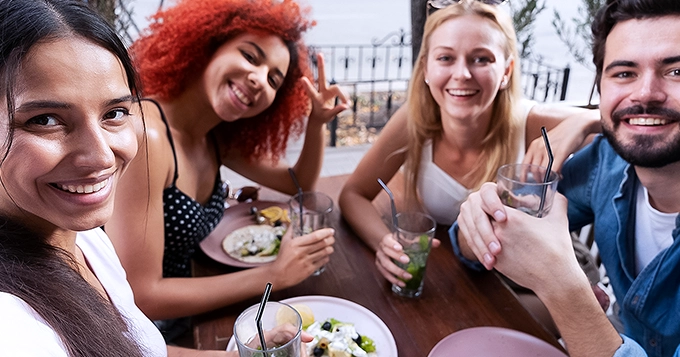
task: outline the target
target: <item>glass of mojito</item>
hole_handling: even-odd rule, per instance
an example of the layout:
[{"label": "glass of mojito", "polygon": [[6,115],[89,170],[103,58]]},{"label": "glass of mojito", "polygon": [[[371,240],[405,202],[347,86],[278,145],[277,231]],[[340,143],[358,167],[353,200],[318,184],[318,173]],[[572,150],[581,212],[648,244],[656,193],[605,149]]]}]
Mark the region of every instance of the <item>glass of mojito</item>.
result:
[{"label": "glass of mojito", "polygon": [[397,241],[403,248],[404,253],[409,257],[409,263],[404,263],[395,260],[394,263],[412,275],[412,279],[404,280],[405,286],[403,287],[393,284],[392,291],[401,296],[414,298],[421,295],[423,289],[426,264],[435,230],[436,224],[433,218],[426,214],[418,212],[404,212],[396,214],[396,219],[395,236]]}]

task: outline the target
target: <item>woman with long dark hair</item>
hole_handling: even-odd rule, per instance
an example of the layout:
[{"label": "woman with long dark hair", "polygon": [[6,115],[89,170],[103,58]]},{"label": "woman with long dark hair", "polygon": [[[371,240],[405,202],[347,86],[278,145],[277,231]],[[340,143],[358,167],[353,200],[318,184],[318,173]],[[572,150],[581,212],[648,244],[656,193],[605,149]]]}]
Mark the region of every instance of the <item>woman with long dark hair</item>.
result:
[{"label": "woman with long dark hair", "polygon": [[[82,2],[66,0],[0,0],[0,135],[0,290],[0,356],[158,356],[190,354],[196,355],[196,351],[166,346],[162,336],[153,324],[137,307],[124,270],[108,237],[100,227],[111,217],[116,188],[122,175],[139,150],[143,129],[135,73],[125,48],[111,28]],[[228,356],[226,351],[202,351],[201,355]]]}]

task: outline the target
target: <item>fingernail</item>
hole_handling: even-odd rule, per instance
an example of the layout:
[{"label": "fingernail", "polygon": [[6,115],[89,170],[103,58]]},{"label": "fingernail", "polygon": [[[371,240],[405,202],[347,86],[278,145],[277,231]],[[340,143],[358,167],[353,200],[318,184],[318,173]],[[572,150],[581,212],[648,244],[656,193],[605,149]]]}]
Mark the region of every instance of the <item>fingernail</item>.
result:
[{"label": "fingernail", "polygon": [[335,234],[335,229],[331,228],[330,229],[330,234],[333,235]]},{"label": "fingernail", "polygon": [[409,260],[408,256],[404,255],[403,255],[399,257],[399,260],[403,263],[408,263],[409,261]]},{"label": "fingernail", "polygon": [[402,274],[403,279],[410,280],[412,277],[412,275],[408,273],[403,273],[405,274]]},{"label": "fingernail", "polygon": [[492,258],[490,254],[486,253],[483,256],[484,262],[488,264],[491,264],[492,260]]},{"label": "fingernail", "polygon": [[393,247],[394,250],[401,250],[401,246],[399,244],[395,244]]},{"label": "fingernail", "polygon": [[491,242],[489,245],[489,250],[493,252],[497,252],[500,248],[499,244],[496,242]]},{"label": "fingernail", "polygon": [[500,210],[498,210],[493,213],[493,215],[495,220],[497,221],[501,220],[505,218],[505,214]]}]

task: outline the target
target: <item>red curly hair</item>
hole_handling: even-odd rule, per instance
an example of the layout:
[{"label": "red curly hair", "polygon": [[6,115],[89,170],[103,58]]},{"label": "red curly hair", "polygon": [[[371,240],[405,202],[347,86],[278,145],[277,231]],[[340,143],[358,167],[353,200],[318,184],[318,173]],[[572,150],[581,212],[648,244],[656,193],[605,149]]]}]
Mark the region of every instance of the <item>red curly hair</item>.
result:
[{"label": "red curly hair", "polygon": [[214,54],[221,45],[240,34],[256,32],[275,35],[281,38],[290,51],[290,64],[283,83],[270,107],[254,118],[232,122],[222,122],[213,131],[218,139],[223,153],[236,151],[251,161],[268,157],[277,161],[285,151],[289,135],[299,136],[304,129],[304,119],[309,111],[310,102],[303,85],[299,80],[302,76],[311,77],[306,47],[302,41],[302,34],[315,23],[306,18],[309,9],[303,9],[292,0],[180,0],[175,6],[152,15],[150,26],[131,47],[130,51],[140,76],[143,95],[169,100],[177,97],[203,72]]}]

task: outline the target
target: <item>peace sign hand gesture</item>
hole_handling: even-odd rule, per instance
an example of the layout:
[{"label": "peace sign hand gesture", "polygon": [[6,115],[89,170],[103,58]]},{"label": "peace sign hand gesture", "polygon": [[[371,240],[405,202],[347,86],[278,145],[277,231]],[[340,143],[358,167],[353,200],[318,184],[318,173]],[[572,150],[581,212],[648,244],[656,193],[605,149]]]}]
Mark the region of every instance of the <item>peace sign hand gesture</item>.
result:
[{"label": "peace sign hand gesture", "polygon": [[[323,54],[317,53],[318,73],[318,90],[308,78],[302,76],[302,80],[312,103],[312,109],[309,118],[310,122],[321,124],[327,123],[335,117],[339,113],[349,108],[349,103],[346,96],[340,88],[336,85],[332,85],[328,86],[325,76],[325,68]],[[335,104],[335,98],[339,98],[338,105]]]}]

